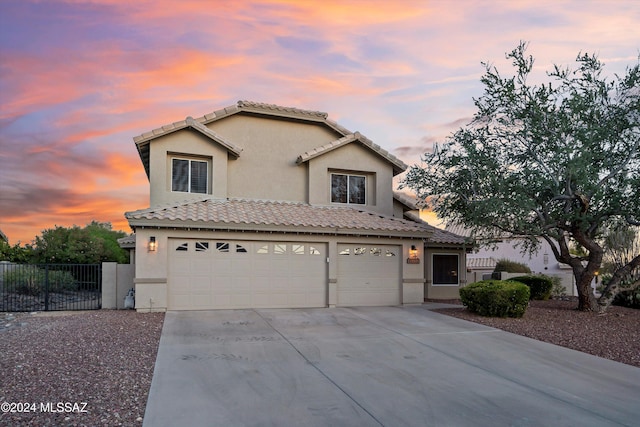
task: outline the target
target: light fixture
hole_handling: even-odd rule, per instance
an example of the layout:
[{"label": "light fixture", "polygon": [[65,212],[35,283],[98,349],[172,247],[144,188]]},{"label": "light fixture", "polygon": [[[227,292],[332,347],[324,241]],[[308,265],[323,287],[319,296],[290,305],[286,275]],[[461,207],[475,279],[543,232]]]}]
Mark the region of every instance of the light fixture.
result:
[{"label": "light fixture", "polygon": [[407,263],[410,264],[419,264],[420,260],[418,256],[418,251],[415,245],[411,245],[409,252],[409,258],[407,259]]},{"label": "light fixture", "polygon": [[148,251],[151,252],[156,251],[157,249],[157,244],[155,236],[151,236],[149,239],[148,246]]},{"label": "light fixture", "polygon": [[548,253],[544,253],[543,258],[543,262],[545,266],[548,265],[549,261],[549,255]]}]

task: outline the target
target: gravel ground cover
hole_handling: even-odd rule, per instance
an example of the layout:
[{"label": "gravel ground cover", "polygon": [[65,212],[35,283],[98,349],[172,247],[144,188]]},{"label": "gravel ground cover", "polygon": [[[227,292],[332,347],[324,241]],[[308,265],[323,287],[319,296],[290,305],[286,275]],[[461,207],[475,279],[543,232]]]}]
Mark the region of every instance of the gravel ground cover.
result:
[{"label": "gravel ground cover", "polygon": [[[634,366],[640,367],[640,310],[616,306],[610,306],[604,314],[576,311],[577,300],[564,300],[532,301],[523,318],[491,318],[478,315],[469,311],[461,305],[460,308],[437,309],[437,312],[499,329],[538,340],[573,349],[590,354]],[[460,301],[448,301],[459,305]]]},{"label": "gravel ground cover", "polygon": [[164,313],[137,313],[133,311],[98,310],[75,312],[0,313],[0,402],[3,406],[0,415],[0,426],[141,426],[151,382],[164,317]]},{"label": "gravel ground cover", "polygon": [[[0,412],[0,426],[141,426],[148,396],[164,317],[164,313],[138,313],[131,311],[98,310],[81,312],[13,313],[0,313],[0,403],[24,404],[37,404],[32,412]],[[533,301],[522,319],[485,318],[469,312],[463,307],[437,310],[438,312],[631,365],[640,367],[640,311],[621,307],[610,307],[606,314],[576,312],[576,301],[551,300],[547,301]]]}]

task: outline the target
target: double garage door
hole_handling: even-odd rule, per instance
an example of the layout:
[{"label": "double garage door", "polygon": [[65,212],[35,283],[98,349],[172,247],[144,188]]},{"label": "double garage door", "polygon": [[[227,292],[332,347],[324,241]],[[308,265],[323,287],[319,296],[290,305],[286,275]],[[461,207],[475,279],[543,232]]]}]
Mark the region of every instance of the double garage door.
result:
[{"label": "double garage door", "polygon": [[[327,243],[178,239],[169,239],[168,310],[239,309],[244,308],[289,308],[326,307],[328,303]],[[400,303],[400,246],[342,245],[338,246],[338,273],[337,302],[339,306],[386,305],[396,305]]]},{"label": "double garage door", "polygon": [[193,240],[169,239],[168,309],[173,310],[188,310],[254,308],[325,307],[327,303],[327,256],[326,245],[321,243],[302,243],[255,241],[209,240]]}]

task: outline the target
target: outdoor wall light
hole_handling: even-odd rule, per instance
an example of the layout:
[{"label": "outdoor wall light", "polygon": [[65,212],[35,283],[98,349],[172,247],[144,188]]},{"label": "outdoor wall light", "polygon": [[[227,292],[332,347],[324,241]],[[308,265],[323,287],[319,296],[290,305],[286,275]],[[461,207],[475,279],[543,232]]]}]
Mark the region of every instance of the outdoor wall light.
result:
[{"label": "outdoor wall light", "polygon": [[415,245],[411,245],[409,252],[409,258],[407,259],[407,263],[410,264],[419,264],[420,260],[418,256],[418,251]]},{"label": "outdoor wall light", "polygon": [[149,239],[148,246],[148,251],[153,252],[157,250],[157,244],[155,236],[151,236]]}]

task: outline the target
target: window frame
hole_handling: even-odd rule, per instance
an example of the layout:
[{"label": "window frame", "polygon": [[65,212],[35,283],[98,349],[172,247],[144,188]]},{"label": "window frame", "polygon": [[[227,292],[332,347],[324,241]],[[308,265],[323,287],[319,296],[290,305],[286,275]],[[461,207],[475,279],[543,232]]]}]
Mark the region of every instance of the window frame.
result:
[{"label": "window frame", "polygon": [[[329,181],[329,193],[330,203],[340,204],[345,205],[354,205],[363,206],[368,204],[368,188],[369,184],[367,175],[362,173],[355,173],[341,172],[335,171],[337,172],[330,172]],[[363,203],[351,202],[350,199],[350,189],[351,177],[363,178],[364,182],[364,199]],[[346,200],[345,202],[333,200],[334,192],[333,179],[334,175],[337,176],[346,176]]]},{"label": "window frame", "polygon": [[[170,179],[170,188],[172,193],[206,194],[210,194],[210,180],[211,176],[210,169],[211,169],[209,160],[205,158],[200,158],[174,155],[170,157],[170,166],[171,170]],[[185,191],[174,189],[174,178],[175,174],[174,161],[188,161],[187,169],[188,173],[187,178],[187,190]],[[204,192],[196,192],[192,190],[192,165],[194,162],[203,163],[206,169],[205,171],[206,175],[205,180],[205,188]]]},{"label": "window frame", "polygon": [[[432,286],[460,286],[460,253],[432,253],[431,256],[431,272]],[[456,268],[455,272],[456,282],[454,283],[436,283],[435,256],[445,256],[456,257],[457,262],[456,263]]]}]

